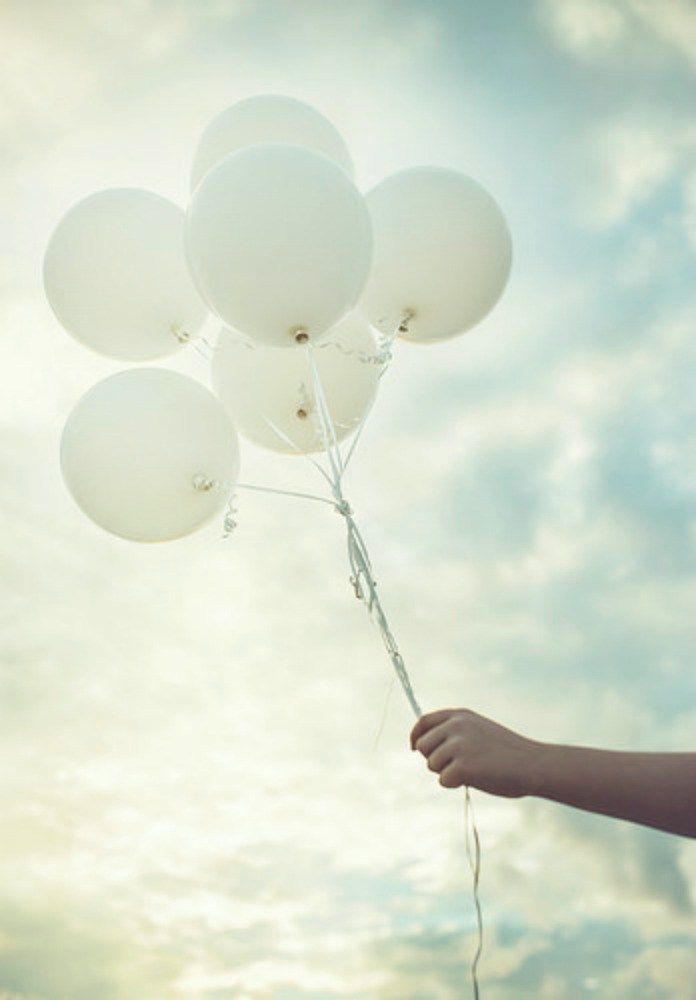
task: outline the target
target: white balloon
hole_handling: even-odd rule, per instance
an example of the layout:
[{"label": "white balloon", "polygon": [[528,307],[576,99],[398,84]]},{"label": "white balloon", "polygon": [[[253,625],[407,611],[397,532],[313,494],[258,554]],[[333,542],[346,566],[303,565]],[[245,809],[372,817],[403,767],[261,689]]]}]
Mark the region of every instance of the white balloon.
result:
[{"label": "white balloon", "polygon": [[195,335],[208,315],[187,270],[184,249],[184,213],[178,206],[154,193],[139,188],[107,189],[88,196],[70,209],[57,226],[49,242],[44,261],[44,283],[48,300],[59,321],[77,340],[101,354],[127,361],[143,361],[163,357],[177,350],[186,339]]},{"label": "white balloon", "polygon": [[114,535],[141,542],[154,542],[175,539],[191,533],[220,511],[226,500],[227,485],[237,480],[239,461],[237,434],[227,412],[213,394],[191,378],[165,369],[139,368],[117,373],[98,383],[79,401],[68,418],[61,440],[60,458],[64,481],[77,504],[90,519]]},{"label": "white balloon", "polygon": [[188,212],[186,239],[188,259],[199,290],[211,309],[227,324],[273,347],[293,346],[299,328],[315,340],[343,317],[355,304],[364,286],[371,260],[372,237],[370,219],[364,199],[343,170],[321,154],[289,144],[271,143],[255,145],[229,156],[208,173],[194,193]]},{"label": "white balloon", "polygon": [[[250,343],[238,334],[222,329],[213,357],[211,378],[213,387],[241,433],[258,445],[280,452],[295,453],[298,449],[305,453],[321,450],[323,445],[317,414],[312,374],[305,349],[299,346],[292,350],[279,349]],[[354,312],[345,317],[314,349],[317,367],[338,440],[342,440],[355,429],[374,401],[379,383],[379,366],[373,362],[377,354],[375,338],[367,323]],[[278,427],[282,434],[277,433],[271,425]]]},{"label": "white balloon", "polygon": [[191,173],[191,191],[195,188],[207,172],[228,155],[244,147],[268,141],[296,144],[312,149],[331,158],[352,177],[353,165],[346,143],[332,123],[313,107],[293,98],[279,95],[263,94],[244,99],[229,107],[216,116],[202,133],[194,156]]},{"label": "white balloon", "polygon": [[387,178],[370,191],[366,198],[373,222],[374,246],[373,266],[358,307],[371,323],[386,334],[394,332],[405,317],[409,318],[405,339],[417,341],[440,341],[464,332],[480,321],[496,303],[504,290],[511,267],[511,239],[505,219],[496,201],[473,179],[452,170],[436,167],[419,167],[402,171]]}]

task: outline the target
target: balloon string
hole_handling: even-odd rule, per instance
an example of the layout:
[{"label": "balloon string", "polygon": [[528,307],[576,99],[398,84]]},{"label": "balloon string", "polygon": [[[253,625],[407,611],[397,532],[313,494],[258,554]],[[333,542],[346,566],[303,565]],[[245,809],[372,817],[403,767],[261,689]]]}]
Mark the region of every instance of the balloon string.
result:
[{"label": "balloon string", "polygon": [[281,495],[299,498],[309,499],[321,502],[331,506],[335,506],[332,500],[312,494],[301,492],[291,491],[245,483],[237,483],[235,488]]},{"label": "balloon string", "polygon": [[[329,473],[316,461],[300,449],[295,442],[266,416],[265,421],[294,452],[304,455],[321,474],[330,486],[333,499],[304,493],[248,484],[238,484],[239,488],[314,500],[331,505],[344,519],[347,531],[347,552],[351,573],[350,580],[356,597],[363,602],[370,618],[379,630],[385,649],[404,692],[417,720],[422,716],[404,661],[390,627],[378,593],[366,544],[354,518],[352,509],[343,493],[342,479],[366,421],[366,414],[362,419],[346,458],[342,455],[314,356],[311,340],[306,343],[307,358],[312,376],[315,401],[315,421],[330,467]],[[479,893],[481,861],[480,839],[474,815],[469,786],[465,790],[465,832],[467,857],[473,878],[473,888],[478,934],[477,948],[470,967],[474,1000],[479,1000],[478,967],[483,945],[483,924]],[[406,332],[409,316],[405,314],[398,330],[389,338],[385,340],[387,353],[398,332]],[[472,857],[469,830],[471,826],[475,852]],[[377,739],[381,734],[386,714],[386,703]]]},{"label": "balloon string", "polygon": [[332,485],[332,479],[326,471],[320,464],[309,455],[301,450],[297,444],[280,428],[272,421],[264,415],[264,420],[268,425],[292,450],[301,455],[311,463],[323,477],[331,487]]},{"label": "balloon string", "polygon": [[[480,838],[475,818],[473,804],[470,794],[470,788],[465,786],[464,809],[465,839],[467,856],[473,880],[473,897],[475,906],[477,926],[477,947],[471,965],[471,975],[473,988],[474,1000],[479,999],[478,966],[483,947],[483,922],[479,891],[479,886],[481,866],[481,851]],[[471,851],[469,828],[470,824],[475,848],[473,858]]]},{"label": "balloon string", "polygon": [[368,409],[363,415],[357,428],[343,464],[344,466],[344,473],[347,468],[355,451],[357,445],[360,439],[370,411]]},{"label": "balloon string", "polygon": [[338,502],[342,502],[341,481],[344,470],[343,460],[338,444],[333,421],[328,406],[314,356],[311,340],[307,340],[306,345],[307,357],[312,377],[316,408],[315,412],[319,423],[319,429],[323,443],[333,474],[331,485],[334,495]]},{"label": "balloon string", "polygon": [[197,353],[208,363],[210,363],[211,355],[201,348],[201,347],[198,343],[194,341],[193,346]]},{"label": "balloon string", "polygon": [[396,679],[394,676],[392,676],[384,703],[380,722],[376,736],[373,744],[372,751],[374,755],[383,731],[387,715],[388,708],[390,703]]},{"label": "balloon string", "polygon": [[[343,516],[347,529],[348,558],[351,569],[350,580],[357,598],[363,602],[372,621],[377,625],[390,660],[416,718],[422,716],[404,661],[391,630],[377,591],[367,547],[353,516],[353,511],[342,492],[342,477],[355,445],[355,440],[347,460],[343,461],[336,439],[335,431],[314,356],[312,343],[308,340],[306,347],[308,361],[312,375],[316,407],[316,415],[322,440],[333,471],[332,491],[337,512]],[[483,923],[479,892],[481,861],[480,838],[474,815],[469,786],[465,786],[465,836],[467,856],[473,879],[473,896],[475,905],[477,928],[477,946],[470,968],[474,1000],[479,1000],[478,966],[483,946]],[[475,850],[472,858],[469,830],[471,824]],[[398,332],[404,332],[409,316],[402,321]]]},{"label": "balloon string", "polygon": [[[407,333],[409,321],[412,315],[411,310],[406,310],[398,327],[390,335],[382,335],[380,341],[380,350],[378,354],[370,355],[358,353],[360,360],[369,363],[381,364],[379,375],[380,380],[387,370],[392,357],[391,350],[394,342],[400,333]],[[344,462],[344,471],[348,466],[363,432],[370,411],[366,410],[362,417],[355,433]],[[345,354],[353,356],[356,352],[345,349],[338,342],[333,342],[333,346],[337,347]],[[320,344],[319,347],[330,346],[331,342],[327,344]]]}]

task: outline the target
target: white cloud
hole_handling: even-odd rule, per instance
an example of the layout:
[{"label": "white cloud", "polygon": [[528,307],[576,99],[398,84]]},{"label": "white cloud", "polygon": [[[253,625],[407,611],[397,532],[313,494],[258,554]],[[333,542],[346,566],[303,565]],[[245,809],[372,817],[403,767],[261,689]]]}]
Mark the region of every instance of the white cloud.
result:
[{"label": "white cloud", "polygon": [[696,142],[696,133],[689,117],[677,113],[646,113],[644,109],[639,115],[634,113],[602,122],[591,131],[586,140],[586,154],[591,173],[584,187],[578,211],[578,220],[592,228],[604,229],[622,223],[638,208],[681,172],[692,156]]},{"label": "white cloud", "polygon": [[661,947],[650,947],[628,964],[626,968],[618,972],[615,978],[615,991],[614,996],[627,997],[658,995],[669,997],[686,997],[692,989],[696,976],[696,960],[692,949],[688,944]]},{"label": "white cloud", "polygon": [[675,52],[683,57],[692,67],[696,66],[696,12],[690,0],[625,0],[628,8],[642,23]]},{"label": "white cloud", "polygon": [[557,43],[569,53],[594,64],[620,59],[650,64],[656,57],[665,59],[673,57],[675,53],[693,67],[696,62],[696,15],[690,0],[540,0],[538,7],[541,22],[549,29]]},{"label": "white cloud", "polygon": [[[327,510],[280,498],[239,496],[240,526],[228,543],[218,541],[219,525],[173,546],[137,547],[109,538],[84,520],[63,489],[55,457],[60,424],[77,396],[108,369],[61,333],[42,300],[37,276],[51,222],[87,188],[131,178],[176,196],[196,130],[223,104],[256,89],[287,89],[338,113],[366,178],[430,155],[429,144],[487,81],[442,76],[449,36],[462,29],[446,4],[293,5],[171,4],[135,3],[21,4],[3,16],[16,48],[5,75],[6,111],[18,138],[7,180],[0,351],[0,554],[3,567],[0,769],[0,987],[23,1000],[53,1000],[65,954],[75,959],[62,984],[66,996],[195,997],[214,990],[273,995],[459,996],[475,934],[463,840],[461,793],[444,794],[405,743],[413,720],[397,687],[392,696],[380,745],[372,750],[391,676],[378,639],[348,587],[342,522]],[[693,732],[684,649],[691,586],[676,561],[682,540],[689,320],[676,303],[661,304],[652,321],[604,319],[613,302],[589,260],[573,258],[567,274],[535,238],[519,237],[523,253],[507,296],[486,327],[448,346],[404,348],[389,376],[348,480],[391,618],[424,707],[468,703],[537,738],[631,746],[686,746]],[[551,805],[474,796],[484,849],[485,980],[493,997],[571,995],[596,947],[605,995],[628,996],[643,973],[662,985],[651,961],[623,963],[606,928],[659,955],[655,932],[687,933],[686,888],[696,872],[693,845],[600,819],[585,823]],[[643,105],[591,133],[605,189],[593,204],[595,224],[618,226],[662,184],[681,177],[688,135],[678,120]],[[623,52],[636,17],[619,4],[568,6],[566,32],[581,51]],[[244,475],[249,481],[317,489],[304,466],[245,448]],[[529,184],[539,184],[534,205],[545,203],[544,181],[505,166],[513,213],[524,220]],[[462,163],[491,156],[481,129],[457,153]],[[173,366],[203,377],[197,357],[182,355]],[[484,44],[472,15],[466,44]],[[434,89],[421,101],[417,90],[427,75]],[[537,230],[558,225],[550,210]],[[514,143],[526,150],[525,120]]]},{"label": "white cloud", "polygon": [[569,51],[580,56],[593,59],[605,57],[609,53],[613,54],[617,44],[626,37],[627,23],[620,3],[615,3],[610,0],[542,0],[539,7],[542,20],[548,24],[557,42]]},{"label": "white cloud", "polygon": [[[696,64],[696,10],[687,0],[541,0],[537,8],[540,22],[560,49],[577,58],[605,84],[608,110],[599,121],[596,109],[572,144],[576,155],[584,168],[578,182],[576,222],[591,229],[606,229],[622,223],[687,169],[694,155],[696,137],[688,94],[690,76],[685,73],[681,92],[666,83],[668,69],[678,78],[682,58],[687,66]],[[618,102],[616,88],[617,76],[623,73],[627,99]],[[646,81],[651,81],[650,98],[645,95]]]}]

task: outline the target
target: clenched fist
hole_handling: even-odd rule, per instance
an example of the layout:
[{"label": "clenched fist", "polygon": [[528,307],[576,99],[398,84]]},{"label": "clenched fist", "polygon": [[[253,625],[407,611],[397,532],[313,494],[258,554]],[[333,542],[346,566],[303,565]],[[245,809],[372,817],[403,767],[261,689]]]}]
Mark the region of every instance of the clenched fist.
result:
[{"label": "clenched fist", "polygon": [[411,731],[411,749],[420,751],[426,757],[428,769],[440,775],[440,785],[449,788],[471,786],[499,796],[518,797],[537,792],[537,764],[544,745],[520,735],[472,711],[465,709],[446,709],[423,715]]}]

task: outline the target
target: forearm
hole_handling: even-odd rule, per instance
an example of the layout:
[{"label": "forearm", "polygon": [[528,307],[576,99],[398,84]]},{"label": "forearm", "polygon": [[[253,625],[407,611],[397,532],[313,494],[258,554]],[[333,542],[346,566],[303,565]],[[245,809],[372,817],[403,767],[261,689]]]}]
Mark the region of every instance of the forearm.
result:
[{"label": "forearm", "polygon": [[531,794],[585,810],[631,821],[689,837],[696,837],[696,753],[633,753],[549,744],[538,744],[537,759]]}]

